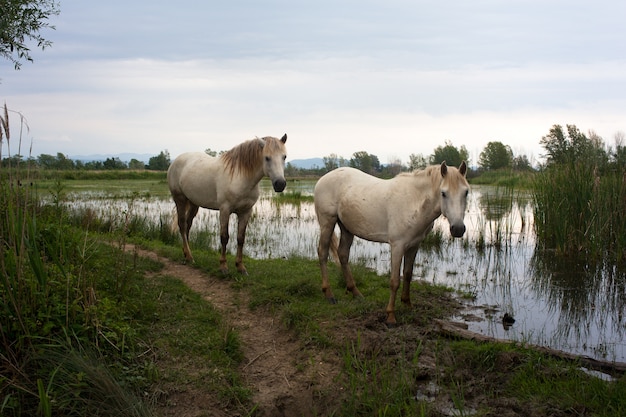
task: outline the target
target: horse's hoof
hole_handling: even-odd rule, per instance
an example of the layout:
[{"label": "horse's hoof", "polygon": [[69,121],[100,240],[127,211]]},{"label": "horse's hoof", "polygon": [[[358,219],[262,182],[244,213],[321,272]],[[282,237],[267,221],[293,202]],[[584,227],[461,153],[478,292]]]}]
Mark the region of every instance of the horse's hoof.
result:
[{"label": "horse's hoof", "polygon": [[334,305],[338,303],[337,302],[336,298],[332,297],[331,297],[327,298],[327,299],[329,303]]},{"label": "horse's hoof", "polygon": [[515,320],[512,316],[507,313],[506,312],[502,320],[503,326],[505,330],[509,330],[515,322]]},{"label": "horse's hoof", "polygon": [[386,327],[389,329],[394,329],[398,327],[397,323],[393,322],[394,323],[386,322],[385,323]]}]

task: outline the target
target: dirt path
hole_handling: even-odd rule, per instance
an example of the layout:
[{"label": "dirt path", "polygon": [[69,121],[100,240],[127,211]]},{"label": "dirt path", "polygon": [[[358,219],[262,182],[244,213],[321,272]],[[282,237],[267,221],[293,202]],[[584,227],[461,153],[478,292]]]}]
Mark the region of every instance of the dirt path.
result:
[{"label": "dirt path", "polygon": [[[159,274],[177,277],[193,290],[200,294],[216,308],[236,331],[240,338],[245,359],[241,370],[246,379],[247,384],[253,391],[253,401],[258,407],[256,415],[273,417],[278,416],[313,415],[316,408],[319,414],[321,405],[317,399],[330,386],[339,369],[338,358],[330,356],[324,357],[318,352],[307,349],[269,314],[258,310],[250,311],[245,293],[232,290],[229,282],[212,277],[190,266],[177,263],[165,258],[159,257],[156,253],[127,245],[127,250],[136,252],[139,256],[153,259],[163,263],[164,267]],[[191,417],[206,416],[223,416],[228,414],[216,407],[220,402],[209,392],[185,392],[168,393],[168,406],[160,410],[163,416]]]}]

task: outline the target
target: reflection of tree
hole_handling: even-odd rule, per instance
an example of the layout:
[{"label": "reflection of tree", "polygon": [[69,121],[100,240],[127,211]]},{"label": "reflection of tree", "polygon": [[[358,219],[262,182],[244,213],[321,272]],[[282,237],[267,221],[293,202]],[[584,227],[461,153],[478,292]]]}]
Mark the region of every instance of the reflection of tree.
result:
[{"label": "reflection of tree", "polygon": [[589,265],[577,259],[557,257],[550,251],[541,251],[536,249],[530,263],[531,271],[531,284],[535,292],[542,295],[546,300],[548,305],[555,311],[560,308],[557,331],[558,335],[564,338],[568,337],[572,331],[578,331],[576,335],[581,341],[590,336],[591,329],[595,327],[602,332],[609,331],[618,335],[624,331],[624,321],[623,312],[626,305],[626,271],[618,271],[617,267],[606,265]]},{"label": "reflection of tree", "polygon": [[479,197],[479,205],[483,214],[485,215],[486,219],[490,221],[499,220],[510,213],[513,205],[512,193],[512,189],[508,188],[503,191],[499,188],[496,188],[494,193],[482,193]]}]

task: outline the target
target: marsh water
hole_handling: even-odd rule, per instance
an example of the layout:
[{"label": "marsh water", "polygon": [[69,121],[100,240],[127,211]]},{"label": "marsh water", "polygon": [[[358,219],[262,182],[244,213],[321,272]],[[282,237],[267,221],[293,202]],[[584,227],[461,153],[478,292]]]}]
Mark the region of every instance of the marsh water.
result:
[{"label": "marsh water", "polygon": [[[443,244],[420,248],[414,268],[414,278],[431,283],[449,286],[458,290],[466,309],[453,319],[466,323],[469,330],[500,339],[511,339],[609,361],[626,362],[626,321],[624,317],[626,302],[626,272],[609,265],[592,267],[572,259],[564,261],[550,253],[542,253],[536,249],[533,227],[532,200],[522,192],[487,187],[473,186],[469,197],[466,218],[467,234],[461,239],[449,239],[447,220],[439,218],[434,226],[444,238]],[[259,259],[297,256],[316,259],[318,229],[312,201],[302,201],[297,203],[277,202],[268,183],[262,182],[263,191],[248,228],[245,255]],[[124,222],[130,215],[143,217],[148,221],[157,224],[171,221],[174,205],[166,194],[152,197],[126,198],[88,193],[76,193],[71,196],[71,206],[78,210],[88,208],[102,218],[109,217],[111,222]],[[359,262],[387,276],[390,265],[389,245],[369,242],[356,238],[352,247],[351,262]],[[201,209],[192,228],[192,234],[204,231],[207,246],[214,250],[219,248],[218,217],[217,212]],[[287,192],[305,196],[312,195],[314,181],[289,182]],[[236,220],[234,214],[231,218],[229,252],[234,253],[236,244],[234,236]],[[513,325],[503,323],[505,313],[515,318]]]}]

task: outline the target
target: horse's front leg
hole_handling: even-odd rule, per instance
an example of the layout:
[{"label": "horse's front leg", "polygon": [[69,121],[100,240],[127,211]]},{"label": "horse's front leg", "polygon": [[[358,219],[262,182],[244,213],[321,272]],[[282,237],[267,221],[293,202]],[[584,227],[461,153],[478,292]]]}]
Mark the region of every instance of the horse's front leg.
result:
[{"label": "horse's front leg", "polygon": [[226,252],[227,246],[229,239],[229,232],[228,228],[229,224],[230,212],[228,209],[220,209],[219,213],[220,225],[220,236],[221,246],[220,265],[220,269],[223,274],[228,274],[228,267],[226,257]]},{"label": "horse's front leg", "polygon": [[252,210],[249,210],[245,212],[238,215],[238,223],[237,246],[236,265],[237,269],[241,274],[248,275],[247,271],[243,263],[243,248],[245,241],[245,236],[248,222],[251,216]]},{"label": "horse's front leg", "polygon": [[395,301],[398,289],[400,285],[400,269],[403,255],[403,251],[399,250],[399,248],[394,248],[392,245],[391,250],[391,260],[390,283],[390,297],[388,305],[386,309],[387,317],[386,323],[388,327],[395,327],[396,323],[395,310]]},{"label": "horse's front leg", "polygon": [[418,245],[414,248],[410,248],[406,251],[404,256],[403,277],[403,287],[401,297],[401,301],[406,305],[410,307],[411,306],[410,293],[410,284],[412,280],[414,264],[418,248]]}]

